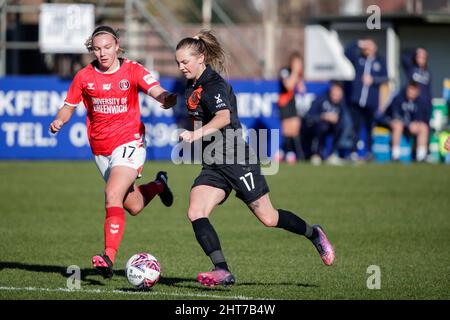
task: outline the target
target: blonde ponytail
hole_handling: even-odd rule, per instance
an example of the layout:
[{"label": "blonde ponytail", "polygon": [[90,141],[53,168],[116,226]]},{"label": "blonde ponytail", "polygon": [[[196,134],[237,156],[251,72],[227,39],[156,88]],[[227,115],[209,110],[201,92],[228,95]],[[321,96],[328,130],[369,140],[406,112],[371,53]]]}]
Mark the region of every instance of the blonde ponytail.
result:
[{"label": "blonde ponytail", "polygon": [[225,52],[216,37],[212,34],[210,30],[201,30],[198,34],[193,37],[185,38],[180,41],[177,46],[176,50],[187,47],[191,48],[197,55],[202,53],[205,57],[205,63],[210,64],[213,69],[220,73],[226,73],[226,56]]}]

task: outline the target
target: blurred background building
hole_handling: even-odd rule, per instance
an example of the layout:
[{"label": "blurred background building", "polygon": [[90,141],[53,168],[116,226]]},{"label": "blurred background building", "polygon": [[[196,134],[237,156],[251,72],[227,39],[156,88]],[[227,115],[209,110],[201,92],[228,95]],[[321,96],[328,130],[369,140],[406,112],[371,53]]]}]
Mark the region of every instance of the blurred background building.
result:
[{"label": "blurred background building", "polygon": [[[433,58],[429,64],[435,76],[435,93],[440,92],[445,75],[446,53],[450,51],[450,44],[437,34],[444,35],[450,31],[450,0],[380,0],[376,1],[356,0],[249,0],[245,1],[235,0],[113,0],[85,1],[1,0],[0,73],[8,75],[43,74],[56,74],[69,77],[90,59],[86,55],[65,53],[51,54],[41,53],[39,49],[39,23],[40,5],[44,3],[64,3],[93,4],[95,8],[95,24],[111,24],[122,30],[123,44],[127,50],[127,57],[137,60],[164,76],[179,76],[173,57],[175,44],[183,37],[193,35],[202,28],[212,28],[223,43],[230,57],[229,78],[274,78],[290,53],[295,50],[304,52],[304,31],[306,25],[319,24],[329,29],[336,30],[343,45],[367,32],[379,42],[380,51],[386,56],[387,42],[386,27],[390,28],[397,42],[398,49],[420,45],[425,46]],[[375,4],[381,9],[383,30],[367,30],[365,24],[368,14],[365,8]]]}]

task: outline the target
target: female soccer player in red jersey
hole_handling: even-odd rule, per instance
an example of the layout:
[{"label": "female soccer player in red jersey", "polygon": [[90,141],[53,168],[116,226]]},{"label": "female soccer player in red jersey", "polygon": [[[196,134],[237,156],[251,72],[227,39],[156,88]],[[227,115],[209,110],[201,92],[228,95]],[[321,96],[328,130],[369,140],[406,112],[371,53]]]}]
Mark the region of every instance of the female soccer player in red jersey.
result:
[{"label": "female soccer player in red jersey", "polygon": [[[216,72],[224,69],[224,51],[214,35],[207,31],[202,31],[196,37],[183,39],[178,44],[176,50],[176,59],[179,69],[188,80],[186,94],[186,105],[190,116],[194,123],[194,131],[183,131],[179,137],[190,144],[197,140],[202,140],[203,158],[202,169],[191,190],[188,217],[192,224],[197,241],[215,266],[211,272],[200,273],[197,278],[200,283],[207,286],[226,285],[234,285],[235,279],[229,270],[217,234],[208,218],[214,208],[226,200],[233,188],[237,197],[243,201],[254,214],[265,226],[281,228],[305,236],[312,241],[326,266],[334,263],[334,250],[320,226],[311,226],[292,212],[273,208],[269,195],[269,189],[253,152],[238,132],[242,129],[237,113],[236,97],[231,86]],[[244,156],[238,152],[237,146],[244,146]]]},{"label": "female soccer player in red jersey", "polygon": [[173,202],[173,195],[167,184],[167,173],[160,171],[153,182],[137,186],[134,181],[139,177],[146,158],[146,149],[144,137],[145,128],[141,120],[138,93],[141,90],[161,103],[163,108],[169,108],[176,104],[176,94],[165,91],[145,67],[133,61],[119,57],[122,50],[120,46],[118,32],[109,26],[98,26],[86,43],[87,49],[95,54],[95,60],[77,73],[68,91],[64,106],[60,109],[49,129],[53,133],[58,132],[70,119],[78,105],[82,100],[87,110],[87,128],[90,145],[98,168],[106,183],[105,192],[105,203],[106,215],[104,225],[105,249],[103,254],[95,255],[92,259],[93,266],[106,278],[112,278],[114,260],[123,234],[125,223],[124,208],[133,216],[139,214],[155,195],[159,195],[164,205],[171,206]]}]

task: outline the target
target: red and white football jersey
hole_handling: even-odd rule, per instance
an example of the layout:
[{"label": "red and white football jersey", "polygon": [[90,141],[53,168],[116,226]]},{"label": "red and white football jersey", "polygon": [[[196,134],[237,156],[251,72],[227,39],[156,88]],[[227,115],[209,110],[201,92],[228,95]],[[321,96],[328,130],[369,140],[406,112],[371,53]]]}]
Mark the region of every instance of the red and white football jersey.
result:
[{"label": "red and white football jersey", "polygon": [[147,94],[152,87],[160,85],[158,81],[153,78],[148,69],[136,62],[124,58],[119,70],[109,74],[103,73],[90,64],[79,71],[74,78],[65,100],[66,105],[77,106],[82,100],[87,110],[87,117],[86,121],[90,145],[94,155],[111,155],[113,150],[120,145],[140,138],[145,132],[145,128],[141,120],[138,93],[140,89]]}]

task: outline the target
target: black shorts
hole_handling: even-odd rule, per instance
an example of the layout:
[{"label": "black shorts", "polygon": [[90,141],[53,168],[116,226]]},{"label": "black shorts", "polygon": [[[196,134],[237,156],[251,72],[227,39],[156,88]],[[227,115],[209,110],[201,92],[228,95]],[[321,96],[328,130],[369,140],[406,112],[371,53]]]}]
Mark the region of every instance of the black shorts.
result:
[{"label": "black shorts", "polygon": [[206,185],[218,188],[224,190],[226,195],[221,204],[226,200],[233,189],[236,191],[236,196],[248,205],[269,192],[269,188],[264,177],[261,173],[261,169],[259,165],[254,164],[250,165],[243,165],[233,164],[235,165],[219,166],[214,168],[208,167],[203,167],[199,175],[195,180],[192,188],[196,186]]},{"label": "black shorts", "polygon": [[292,101],[282,107],[280,106],[278,106],[280,119],[285,119],[295,117],[299,116],[298,115],[298,114],[295,103],[296,102]]}]

